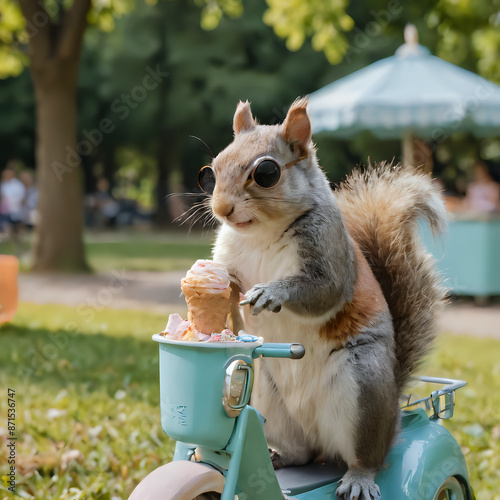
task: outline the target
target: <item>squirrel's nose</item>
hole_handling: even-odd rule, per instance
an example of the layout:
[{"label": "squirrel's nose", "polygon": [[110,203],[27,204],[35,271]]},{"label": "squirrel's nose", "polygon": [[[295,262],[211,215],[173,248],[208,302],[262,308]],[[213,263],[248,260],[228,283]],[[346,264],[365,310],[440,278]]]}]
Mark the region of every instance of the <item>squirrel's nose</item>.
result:
[{"label": "squirrel's nose", "polygon": [[225,202],[217,202],[213,204],[213,210],[215,214],[221,217],[229,217],[234,212],[235,208],[233,204]]}]

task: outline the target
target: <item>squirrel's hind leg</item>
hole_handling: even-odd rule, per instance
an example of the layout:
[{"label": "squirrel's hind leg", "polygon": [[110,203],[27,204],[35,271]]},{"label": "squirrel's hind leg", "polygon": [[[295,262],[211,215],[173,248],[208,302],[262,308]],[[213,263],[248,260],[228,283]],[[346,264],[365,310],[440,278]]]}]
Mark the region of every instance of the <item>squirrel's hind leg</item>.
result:
[{"label": "squirrel's hind leg", "polygon": [[376,472],[364,469],[349,468],[349,469],[340,481],[336,493],[340,497],[346,500],[379,500],[381,497],[380,491],[374,480]]},{"label": "squirrel's hind leg", "polygon": [[[350,364],[357,380],[358,390],[358,420],[355,433],[355,449],[356,459],[348,464],[349,468],[339,484],[337,495],[346,500],[377,500],[381,498],[379,487],[375,483],[376,472],[381,469],[399,428],[400,413],[397,386],[394,378],[393,365],[393,357],[385,342],[368,342],[366,338],[361,337],[348,348]],[[382,327],[377,333],[381,335]]]}]

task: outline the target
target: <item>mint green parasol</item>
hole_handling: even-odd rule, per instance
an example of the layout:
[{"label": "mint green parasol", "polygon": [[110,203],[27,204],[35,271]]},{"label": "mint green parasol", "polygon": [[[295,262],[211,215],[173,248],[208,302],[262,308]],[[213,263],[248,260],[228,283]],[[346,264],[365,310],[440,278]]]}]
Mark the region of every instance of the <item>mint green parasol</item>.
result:
[{"label": "mint green parasol", "polygon": [[418,44],[418,35],[415,26],[409,24],[405,30],[405,44],[398,48],[394,56],[383,59],[330,84],[310,95],[308,111],[314,132],[327,131],[340,138],[349,138],[363,131],[369,131],[377,137],[384,139],[399,138],[409,139],[413,136],[426,140],[441,141],[454,132],[469,132],[478,137],[499,135],[500,129],[500,87],[475,74],[432,55],[428,49]]}]

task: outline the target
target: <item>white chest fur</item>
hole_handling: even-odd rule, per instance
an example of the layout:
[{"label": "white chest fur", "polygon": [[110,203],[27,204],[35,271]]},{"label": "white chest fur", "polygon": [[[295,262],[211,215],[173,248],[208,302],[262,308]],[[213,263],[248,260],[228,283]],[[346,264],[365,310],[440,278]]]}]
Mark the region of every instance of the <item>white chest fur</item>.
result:
[{"label": "white chest fur", "polygon": [[[319,336],[319,328],[325,319],[300,317],[285,307],[278,314],[266,311],[254,317],[247,306],[245,310],[245,330],[249,333],[264,337],[265,342],[298,342],[303,344],[307,354],[300,362],[284,359],[263,360],[279,392],[283,405],[295,421],[299,424],[311,445],[319,449],[323,447],[326,455],[341,455],[348,463],[354,460],[354,444],[355,420],[358,392],[351,366],[347,362],[347,352],[343,350],[330,355],[332,348],[337,346],[335,342]],[[242,237],[233,229],[223,226],[220,231],[214,249],[214,260],[223,264],[238,278],[244,293],[258,283],[268,283],[296,274],[301,270],[297,245],[293,238],[286,235],[277,240],[266,234],[257,235],[253,238]],[[276,398],[271,399],[267,408],[266,387],[258,385],[254,391],[259,410],[267,417],[272,415],[271,406],[277,403]],[[273,435],[280,436],[281,417],[273,424],[272,417],[266,426],[269,439],[273,440]]]},{"label": "white chest fur", "polygon": [[229,272],[238,277],[244,293],[258,283],[266,283],[296,274],[300,267],[297,244],[292,236],[284,235],[278,239],[272,234],[266,234],[265,229],[260,233],[247,236],[243,236],[233,229],[227,226],[222,226],[219,233],[214,249],[214,260],[223,264],[228,268]]}]

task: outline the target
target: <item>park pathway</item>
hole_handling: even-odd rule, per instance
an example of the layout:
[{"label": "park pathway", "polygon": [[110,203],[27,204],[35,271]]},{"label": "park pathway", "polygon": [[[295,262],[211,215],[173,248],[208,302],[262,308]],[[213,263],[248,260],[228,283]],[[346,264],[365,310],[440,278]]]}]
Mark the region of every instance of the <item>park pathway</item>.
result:
[{"label": "park pathway", "polygon": [[180,280],[186,273],[181,271],[164,272],[132,271],[121,270],[96,274],[20,274],[18,279],[19,287],[19,301],[43,304],[56,303],[75,307],[94,304],[115,309],[140,309],[161,312],[170,312],[174,309],[186,308],[184,299],[181,295]]},{"label": "park pathway", "polygon": [[[90,305],[96,305],[118,309],[134,309],[149,310],[165,314],[174,311],[182,312],[186,308],[184,299],[181,295],[180,282],[185,273],[181,272],[114,271],[92,275],[36,274],[19,274],[19,301],[24,302],[31,302],[43,304],[56,303],[75,307]],[[458,334],[468,334],[484,337],[492,337],[500,339],[500,303],[494,302],[484,307],[477,307],[470,300],[458,299],[446,306],[441,318],[441,330]]]}]

